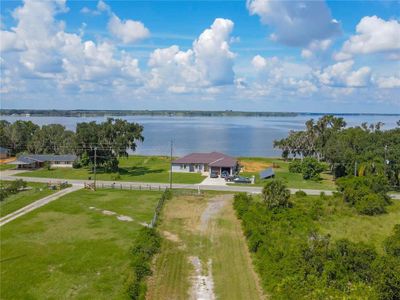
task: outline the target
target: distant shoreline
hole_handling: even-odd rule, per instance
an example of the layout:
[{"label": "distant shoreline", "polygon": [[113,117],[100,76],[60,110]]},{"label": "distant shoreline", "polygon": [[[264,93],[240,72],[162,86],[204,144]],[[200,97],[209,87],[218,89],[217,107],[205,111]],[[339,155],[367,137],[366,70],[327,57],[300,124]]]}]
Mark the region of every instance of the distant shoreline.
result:
[{"label": "distant shoreline", "polygon": [[179,117],[285,117],[308,116],[317,116],[331,114],[337,116],[400,116],[400,114],[366,113],[322,113],[300,112],[267,112],[245,111],[232,111],[234,110],[216,111],[188,110],[52,110],[18,109],[0,109],[0,116],[37,117],[103,117],[140,116],[156,116]]}]

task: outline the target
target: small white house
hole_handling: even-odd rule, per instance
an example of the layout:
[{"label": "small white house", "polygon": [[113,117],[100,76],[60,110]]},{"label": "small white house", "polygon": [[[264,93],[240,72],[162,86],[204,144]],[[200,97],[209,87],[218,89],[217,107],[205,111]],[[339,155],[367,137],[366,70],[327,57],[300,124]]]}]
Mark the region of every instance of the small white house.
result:
[{"label": "small white house", "polygon": [[16,160],[9,163],[10,164],[16,165],[18,169],[33,169],[43,167],[44,163],[48,162],[52,167],[73,167],[73,162],[77,159],[77,155],[45,155],[26,155],[18,157]]},{"label": "small white house", "polygon": [[213,152],[209,153],[193,153],[180,158],[172,162],[172,172],[196,172],[206,174],[215,173],[220,176],[224,172],[228,173],[229,175],[233,175],[238,169],[238,161],[234,158],[218,152]]}]

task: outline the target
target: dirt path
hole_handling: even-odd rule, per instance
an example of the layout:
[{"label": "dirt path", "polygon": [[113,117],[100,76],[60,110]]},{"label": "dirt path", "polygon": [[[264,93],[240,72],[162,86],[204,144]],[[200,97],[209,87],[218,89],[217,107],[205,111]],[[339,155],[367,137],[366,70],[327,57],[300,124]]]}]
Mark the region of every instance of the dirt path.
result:
[{"label": "dirt path", "polygon": [[74,186],[67,188],[48,196],[38,200],[20,209],[5,216],[1,218],[0,219],[0,227],[17,218],[24,215],[29,212],[40,207],[45,205],[69,193],[80,189],[84,187],[82,186],[74,185]]},{"label": "dirt path", "polygon": [[253,269],[240,224],[235,215],[232,206],[232,195],[225,194],[216,196],[185,196],[175,197],[166,204],[160,230],[164,237],[162,249],[155,262],[153,275],[149,281],[147,299],[202,299],[206,300],[223,299],[262,299],[262,293],[259,287],[257,276]]}]

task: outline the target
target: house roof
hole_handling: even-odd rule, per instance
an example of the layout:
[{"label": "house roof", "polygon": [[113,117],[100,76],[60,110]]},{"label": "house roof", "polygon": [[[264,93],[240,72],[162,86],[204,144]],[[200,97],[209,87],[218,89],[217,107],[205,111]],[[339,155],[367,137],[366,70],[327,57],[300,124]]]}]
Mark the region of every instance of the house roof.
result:
[{"label": "house roof", "polygon": [[235,158],[228,156],[222,153],[216,152],[213,152],[209,153],[193,153],[180,158],[172,162],[176,164],[202,163],[209,164],[209,166],[222,167],[232,167],[236,166],[237,162]]},{"label": "house roof", "polygon": [[19,157],[19,158],[13,161],[8,163],[8,164],[17,165],[24,165],[31,164],[35,162],[36,161],[27,157]]},{"label": "house roof", "polygon": [[272,168],[268,168],[260,172],[260,178],[263,179],[275,176],[275,174]]},{"label": "house roof", "polygon": [[78,157],[75,155],[70,154],[64,155],[55,155],[46,154],[42,155],[27,155],[21,156],[16,160],[8,164],[30,164],[34,162],[45,162],[47,161],[52,162],[56,161],[71,162],[75,161]]}]

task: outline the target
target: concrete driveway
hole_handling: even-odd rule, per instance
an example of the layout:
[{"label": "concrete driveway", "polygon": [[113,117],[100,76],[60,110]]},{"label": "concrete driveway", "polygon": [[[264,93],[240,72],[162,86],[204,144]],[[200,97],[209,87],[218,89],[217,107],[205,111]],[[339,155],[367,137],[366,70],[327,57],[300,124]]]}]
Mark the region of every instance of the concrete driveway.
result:
[{"label": "concrete driveway", "polygon": [[226,184],[226,182],[224,178],[216,178],[206,177],[199,185],[217,186],[225,186]]}]

